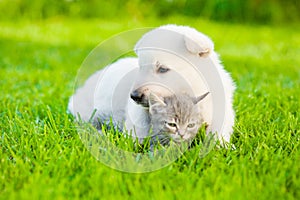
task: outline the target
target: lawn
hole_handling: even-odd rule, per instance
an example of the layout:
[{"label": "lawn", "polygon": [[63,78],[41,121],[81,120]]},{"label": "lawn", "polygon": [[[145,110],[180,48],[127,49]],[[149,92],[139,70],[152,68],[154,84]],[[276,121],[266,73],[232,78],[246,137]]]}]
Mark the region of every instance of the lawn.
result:
[{"label": "lawn", "polygon": [[[42,21],[31,21],[0,22],[0,85],[1,89],[0,102],[0,199],[216,199],[300,199],[300,103],[299,99],[300,83],[300,29],[297,25],[289,27],[227,24],[182,17],[173,17],[163,20],[152,19],[131,21],[121,20],[73,20],[61,18],[55,18]],[[77,72],[83,60],[94,47],[104,40],[115,34],[135,28],[152,27],[168,23],[175,23],[193,26],[211,37],[215,43],[215,49],[220,55],[226,69],[230,72],[237,85],[234,104],[236,112],[236,124],[232,142],[237,146],[235,150],[214,148],[205,158],[199,158],[195,150],[187,152],[175,162],[164,168],[154,172],[138,174],[125,173],[111,169],[95,159],[83,145],[78,135],[72,118],[66,111],[69,96],[73,93],[73,87]]]}]

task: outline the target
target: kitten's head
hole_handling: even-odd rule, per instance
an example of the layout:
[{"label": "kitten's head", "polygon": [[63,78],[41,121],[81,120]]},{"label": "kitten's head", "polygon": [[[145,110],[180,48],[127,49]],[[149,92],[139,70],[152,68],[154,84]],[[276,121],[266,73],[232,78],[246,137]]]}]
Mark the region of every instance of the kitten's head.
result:
[{"label": "kitten's head", "polygon": [[185,141],[190,142],[196,135],[203,122],[201,112],[199,107],[197,104],[209,93],[207,93],[198,97],[191,97],[187,95],[183,94],[169,96],[165,97],[161,97],[154,94],[150,94],[149,99],[149,111],[152,127],[153,135],[159,140],[161,144],[168,144],[171,138],[174,142],[179,143]]}]

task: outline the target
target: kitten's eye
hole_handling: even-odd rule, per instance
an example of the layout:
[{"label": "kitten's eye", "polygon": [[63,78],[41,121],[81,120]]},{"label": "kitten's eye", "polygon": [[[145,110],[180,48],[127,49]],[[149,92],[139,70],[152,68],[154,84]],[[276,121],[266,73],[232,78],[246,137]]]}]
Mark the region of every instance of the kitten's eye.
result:
[{"label": "kitten's eye", "polygon": [[190,123],[192,124],[188,124],[188,128],[193,128],[195,125],[195,123]]},{"label": "kitten's eye", "polygon": [[170,69],[163,66],[160,66],[157,70],[158,73],[165,73],[169,71]]},{"label": "kitten's eye", "polygon": [[174,128],[178,127],[177,126],[176,123],[167,123],[168,126]]}]

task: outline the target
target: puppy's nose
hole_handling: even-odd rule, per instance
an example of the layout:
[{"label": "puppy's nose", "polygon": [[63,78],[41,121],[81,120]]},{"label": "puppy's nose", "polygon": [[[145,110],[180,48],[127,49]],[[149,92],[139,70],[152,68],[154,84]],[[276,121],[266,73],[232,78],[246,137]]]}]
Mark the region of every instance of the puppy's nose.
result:
[{"label": "puppy's nose", "polygon": [[134,90],[130,95],[131,99],[132,99],[137,103],[141,103],[143,99],[143,95],[141,92],[140,94],[138,90]]}]

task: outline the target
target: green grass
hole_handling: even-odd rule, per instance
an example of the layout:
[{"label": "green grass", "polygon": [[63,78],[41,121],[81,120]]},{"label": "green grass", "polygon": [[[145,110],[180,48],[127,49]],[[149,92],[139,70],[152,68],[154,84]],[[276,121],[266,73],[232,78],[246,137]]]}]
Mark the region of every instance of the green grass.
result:
[{"label": "green grass", "polygon": [[[216,23],[183,17],[173,17],[165,20],[120,21],[52,19],[44,21],[28,21],[0,22],[0,128],[0,199],[148,199],[300,199],[300,104],[299,100],[300,82],[300,27],[289,27],[247,26]],[[107,167],[93,157],[83,145],[77,133],[72,117],[66,113],[68,98],[72,93],[77,70],[85,57],[97,44],[114,34],[134,28],[156,26],[167,23],[176,23],[190,25],[211,36],[227,70],[231,72],[237,86],[234,105],[236,110],[236,123],[233,140],[237,150],[213,149],[205,158],[199,158],[197,152],[192,149],[175,162],[160,170],[144,174],[133,174],[120,172]]]}]

